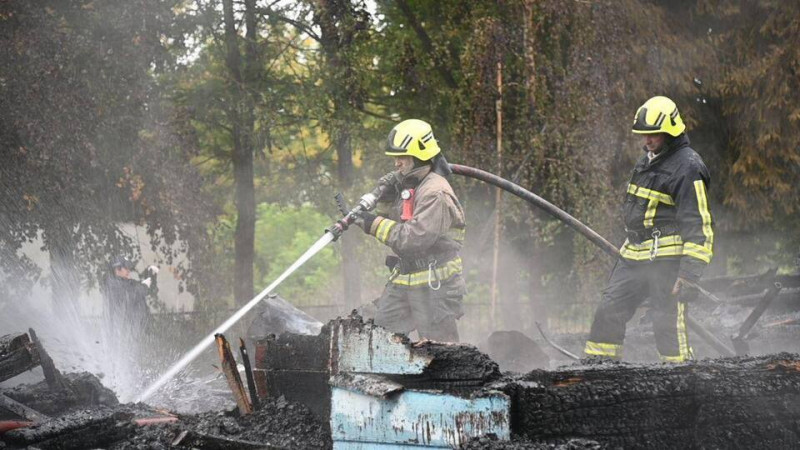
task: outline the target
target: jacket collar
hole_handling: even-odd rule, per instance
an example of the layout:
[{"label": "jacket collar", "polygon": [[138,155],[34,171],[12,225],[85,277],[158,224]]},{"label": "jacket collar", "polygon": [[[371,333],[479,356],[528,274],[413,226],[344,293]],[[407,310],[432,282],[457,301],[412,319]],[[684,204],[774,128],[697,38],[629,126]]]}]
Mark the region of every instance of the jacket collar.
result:
[{"label": "jacket collar", "polygon": [[[668,142],[664,144],[664,148],[656,157],[651,160],[650,161],[646,155],[641,162],[641,169],[645,170],[660,164],[671,156],[679,149],[689,146],[689,139],[685,132],[672,139]],[[646,147],[643,147],[644,151],[647,151]]]},{"label": "jacket collar", "polygon": [[402,184],[404,188],[416,188],[425,177],[430,173],[431,169],[431,165],[424,165],[413,169],[407,174],[403,178]]}]

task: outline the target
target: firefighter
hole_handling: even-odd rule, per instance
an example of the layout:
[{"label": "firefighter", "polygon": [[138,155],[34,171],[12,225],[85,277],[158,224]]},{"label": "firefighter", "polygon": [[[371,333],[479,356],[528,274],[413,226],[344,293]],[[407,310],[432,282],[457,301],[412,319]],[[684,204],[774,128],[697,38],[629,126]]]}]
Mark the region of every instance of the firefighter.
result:
[{"label": "firefighter", "polygon": [[377,214],[363,213],[357,222],[365,232],[391,248],[395,255],[386,258],[391,274],[382,295],[375,301],[376,309],[375,323],[395,332],[407,334],[416,329],[421,339],[449,342],[458,342],[458,334],[456,320],[462,316],[462,299],[466,291],[462,271],[461,249],[465,233],[465,217],[464,212],[446,177],[451,173],[429,124],[421,120],[411,119],[400,123],[391,130],[388,137],[385,154],[394,157],[394,165],[397,170],[381,178],[379,183],[386,187],[380,203],[387,212]]},{"label": "firefighter", "polygon": [[658,96],[646,101],[636,112],[632,132],[642,135],[645,154],[635,166],[628,184],[622,211],[627,236],[596,313],[584,352],[591,357],[617,359],[621,358],[626,324],[646,298],[651,298],[651,314],[657,349],[663,362],[679,362],[693,359],[686,326],[687,302],[698,294],[687,282],[696,283],[711,260],[714,236],[707,194],[710,181],[709,172],[701,158],[691,147],[675,102],[666,97]]},{"label": "firefighter", "polygon": [[137,329],[147,325],[150,317],[149,309],[147,305],[147,295],[149,290],[154,288],[154,280],[159,269],[155,266],[148,267],[140,282],[131,278],[134,263],[124,256],[118,256],[113,258],[109,265],[109,274],[104,281],[103,292],[106,303],[106,311],[111,324],[116,328],[130,328]]}]

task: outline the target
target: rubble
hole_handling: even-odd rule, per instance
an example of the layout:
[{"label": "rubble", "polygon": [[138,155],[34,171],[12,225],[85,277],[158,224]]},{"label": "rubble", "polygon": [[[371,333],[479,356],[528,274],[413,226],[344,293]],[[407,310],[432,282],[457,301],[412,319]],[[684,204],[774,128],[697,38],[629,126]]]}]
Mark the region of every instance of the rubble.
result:
[{"label": "rubble", "polygon": [[133,414],[126,411],[121,411],[106,407],[102,407],[97,409],[73,411],[60,417],[27,427],[6,432],[3,439],[10,444],[22,447],[32,445],[42,449],[94,448],[108,446],[133,434],[135,426],[131,421]]},{"label": "rubble", "polygon": [[555,371],[534,371],[509,383],[503,390],[512,397],[512,431],[535,442],[560,444],[566,439],[594,439],[603,445],[628,448],[769,448],[784,447],[800,441],[800,433],[795,426],[800,419],[800,355],[784,353],[760,357],[725,358],[674,365],[639,365],[620,363],[608,363],[568,367]]},{"label": "rubble", "polygon": [[[621,363],[595,363],[565,367],[554,371],[536,370],[524,375],[495,378],[484,388],[502,390],[510,400],[510,428],[515,437],[502,439],[487,434],[461,443],[464,449],[528,449],[667,448],[724,448],[728,447],[761,448],[788,447],[800,440],[795,424],[800,420],[800,355],[784,353],[765,357],[726,358],[675,365],[645,365]],[[240,416],[235,410],[174,417],[164,424],[152,418],[171,418],[145,405],[123,405],[64,408],[67,412],[50,411],[58,418],[27,428],[10,431],[0,436],[7,449],[33,445],[37,448],[81,448],[102,447],[111,449],[174,448],[331,448],[333,444],[328,423],[320,419],[306,406],[278,397],[262,399],[262,408],[246,416]],[[368,393],[375,398],[419,391],[407,390],[402,384],[377,376],[371,380],[364,376],[340,373],[333,385],[348,386],[348,393],[358,383],[377,390]],[[43,381],[40,385],[15,388],[17,398],[34,399],[47,387]],[[86,374],[66,374],[64,378],[74,385]],[[136,426],[136,419],[150,418],[148,426]],[[445,397],[435,397],[439,403]]]},{"label": "rubble", "polygon": [[[0,448],[76,449],[93,448],[127,449],[188,448],[213,449],[316,449],[323,449],[332,447],[328,424],[320,421],[305,406],[280,398],[261,400],[259,410],[242,417],[236,410],[179,416],[141,404],[120,404],[113,392],[103,386],[99,378],[86,372],[61,375],[50,359],[49,378],[30,385],[20,385],[0,391],[0,435]],[[31,355],[38,357],[46,354],[37,339],[31,342],[24,333],[7,340],[15,351],[32,349]],[[229,372],[235,371],[235,363],[227,343],[222,340]]]},{"label": "rubble", "polygon": [[0,381],[4,381],[35,367],[40,364],[38,352],[35,345],[27,334],[23,333],[16,333],[0,336]]},{"label": "rubble", "polygon": [[[376,445],[478,449],[719,448],[786,448],[800,441],[800,354],[786,353],[696,361],[677,365],[587,361],[551,370],[535,369],[524,374],[500,371],[495,360],[470,345],[409,340],[355,316],[331,321],[317,333],[260,336],[256,341],[253,373],[258,395],[250,414],[240,414],[243,408],[192,414],[174,414],[141,404],[118,404],[116,397],[88,372],[63,374],[60,387],[43,382],[0,391],[0,399],[7,398],[6,407],[0,401],[0,447],[137,449],[197,448],[202,449],[293,449],[366,448]],[[796,313],[761,318],[746,335],[752,348],[758,350],[766,332],[771,339],[781,333],[797,347]],[[626,343],[626,359],[652,358],[654,349],[646,315],[636,318]],[[538,364],[557,353],[550,347],[547,355],[521,335],[505,333],[494,336],[495,351],[501,342],[518,342]],[[753,309],[747,307],[736,316],[706,315],[706,319],[733,336]],[[226,342],[220,340],[229,380],[238,378],[235,359]],[[558,335],[559,343],[579,353],[582,336],[570,341]],[[248,396],[241,380],[232,384],[241,401]],[[532,363],[521,358],[513,363],[521,367]],[[694,341],[702,354],[712,351]]]},{"label": "rubble", "polygon": [[300,404],[290,402],[283,398],[262,400],[262,408],[249,415],[239,417],[235,414],[210,412],[182,418],[183,425],[194,430],[207,434],[273,445],[281,448],[306,449],[326,449],[332,446],[328,424],[317,419],[308,408]]},{"label": "rubble", "polygon": [[94,406],[114,406],[118,404],[118,400],[112,391],[104,387],[98,378],[91,374],[84,372],[80,373],[71,373],[64,376],[65,389],[51,390],[46,381],[31,385],[20,386],[1,392],[6,396],[41,413],[52,416],[60,415],[73,410]]},{"label": "rubble", "polygon": [[463,450],[598,450],[603,448],[599,443],[593,440],[583,439],[570,439],[563,443],[559,444],[538,443],[522,438],[516,437],[511,440],[500,440],[496,436],[490,435],[472,439],[460,447]]},{"label": "rubble", "polygon": [[76,409],[47,421],[0,434],[0,442],[12,448],[21,448],[32,445],[41,449],[79,449],[100,447],[119,450],[168,448],[235,449],[251,448],[302,449],[323,449],[332,448],[330,432],[326,424],[318,420],[305,406],[280,399],[262,400],[262,408],[246,416],[241,416],[234,410],[193,415],[171,416],[142,404],[133,404]]},{"label": "rubble", "polygon": [[525,373],[533,369],[550,367],[550,358],[533,339],[518,331],[495,331],[478,347],[494,361],[498,363],[502,370],[508,372]]},{"label": "rubble", "polygon": [[[314,365],[319,379],[332,378],[316,389],[332,391],[330,419],[335,441],[342,447],[382,443],[392,445],[429,446],[463,445],[467,448],[571,448],[724,447],[744,443],[757,447],[760,441],[783,447],[800,439],[793,425],[800,417],[800,357],[787,353],[756,358],[744,357],[700,361],[677,365],[588,362],[555,370],[535,370],[523,376],[501,376],[492,360],[469,346],[425,342],[413,343],[401,336],[392,337],[356,317],[329,322],[318,336],[278,336],[263,342],[262,359],[257,364],[266,380],[288,379]],[[446,418],[450,413],[480,425],[468,430],[462,424],[457,437],[436,439],[449,431]],[[498,441],[487,437],[502,425],[503,404],[508,405],[509,426]],[[271,383],[270,394],[294,395],[289,383]],[[493,421],[486,421],[479,411],[493,411]],[[508,401],[492,393],[499,391],[507,395]],[[508,441],[509,433],[520,437]],[[486,398],[485,403],[469,403]],[[641,348],[653,347],[650,341]],[[777,431],[768,435],[764,429]]]},{"label": "rubble", "polygon": [[474,347],[467,345],[424,341],[413,343],[406,336],[392,333],[354,314],[347,318],[334,320],[325,325],[317,336],[284,334],[257,341],[256,349],[255,379],[261,383],[259,390],[269,396],[282,396],[306,404],[324,421],[329,421],[335,444],[341,448],[381,445],[416,445],[446,447],[456,446],[474,436],[492,432],[508,438],[508,397],[500,391],[486,389],[487,384],[501,377],[497,364]]}]

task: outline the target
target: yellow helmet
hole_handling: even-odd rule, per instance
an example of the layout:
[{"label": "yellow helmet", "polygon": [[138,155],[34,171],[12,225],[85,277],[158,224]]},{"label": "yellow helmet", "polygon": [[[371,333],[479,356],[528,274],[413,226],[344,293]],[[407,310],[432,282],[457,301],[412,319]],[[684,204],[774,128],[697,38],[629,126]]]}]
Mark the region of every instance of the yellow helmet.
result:
[{"label": "yellow helmet", "polygon": [[415,119],[410,119],[402,122],[395,126],[388,135],[385,154],[392,156],[412,156],[426,162],[441,152],[433,133],[430,124],[421,120]]},{"label": "yellow helmet", "polygon": [[649,99],[637,110],[634,120],[632,132],[638,134],[645,134],[666,133],[674,137],[678,136],[685,131],[685,125],[680,116],[676,104],[670,99],[663,96],[657,96]]}]

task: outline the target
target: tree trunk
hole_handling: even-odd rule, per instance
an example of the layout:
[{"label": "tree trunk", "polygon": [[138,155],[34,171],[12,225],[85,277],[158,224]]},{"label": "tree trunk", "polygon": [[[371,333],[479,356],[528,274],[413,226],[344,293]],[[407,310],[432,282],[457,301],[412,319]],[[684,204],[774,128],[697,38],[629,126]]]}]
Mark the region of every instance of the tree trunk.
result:
[{"label": "tree trunk", "polygon": [[[342,238],[342,251],[344,286],[344,297],[348,309],[360,306],[361,302],[361,271],[359,262],[356,256],[356,248],[358,240],[354,233],[346,233]],[[339,184],[343,190],[350,188],[353,182],[353,171],[352,150],[350,138],[350,129],[343,127],[337,140],[338,173]]]},{"label": "tree trunk", "polygon": [[[232,0],[223,0],[224,18],[225,22],[226,64],[231,76],[230,93],[232,101],[228,113],[232,128],[233,153],[232,157],[235,187],[235,199],[237,211],[237,222],[234,241],[235,248],[234,285],[234,297],[237,305],[242,305],[253,297],[253,277],[255,214],[255,201],[253,167],[252,133],[253,129],[253,107],[246,94],[241,67],[241,56],[239,48]],[[248,25],[255,20],[249,16],[255,15],[253,2],[248,2],[245,13]]]},{"label": "tree trunk", "polygon": [[[531,122],[528,129],[533,131],[536,127],[536,66],[535,62],[537,25],[534,21],[534,5],[536,0],[525,0],[523,6],[523,50],[525,65],[524,78],[527,107],[527,116]],[[540,295],[542,286],[541,281],[541,268],[537,257],[541,254],[537,245],[533,242],[529,267],[530,278],[529,285],[529,298],[532,304],[531,308],[535,320],[547,326],[547,306],[544,298]],[[536,135],[531,131],[529,141],[531,156],[536,148]],[[534,216],[538,213],[535,208],[531,208],[531,212]],[[531,232],[532,237],[536,234]]]},{"label": "tree trunk", "polygon": [[60,315],[67,314],[74,315],[77,307],[81,284],[76,265],[76,261],[74,253],[75,245],[73,241],[73,233],[66,228],[70,225],[56,223],[53,228],[45,231],[45,239],[49,252],[51,287],[54,309]]},{"label": "tree trunk", "polygon": [[[327,0],[318,0],[316,20],[320,27],[320,41],[323,48],[330,77],[329,91],[333,107],[333,115],[330,121],[328,132],[334,144],[337,156],[337,173],[340,190],[346,190],[352,187],[354,166],[352,157],[350,103],[357,98],[356,85],[351,79],[355,73],[343,53],[352,40],[352,30],[343,29],[347,23],[343,15],[348,14],[346,3]],[[342,266],[345,305],[349,308],[361,305],[361,273],[359,261],[356,257],[357,238],[351,233],[344,234],[341,240]]]}]

